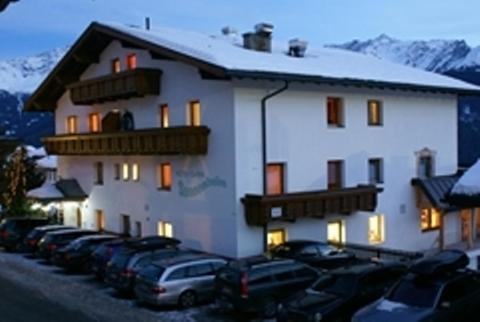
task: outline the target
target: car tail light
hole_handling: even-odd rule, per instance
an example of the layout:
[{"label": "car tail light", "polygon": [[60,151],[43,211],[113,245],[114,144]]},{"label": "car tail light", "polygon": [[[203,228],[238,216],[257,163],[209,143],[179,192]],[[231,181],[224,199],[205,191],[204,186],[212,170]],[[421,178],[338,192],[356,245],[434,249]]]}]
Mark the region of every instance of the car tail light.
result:
[{"label": "car tail light", "polygon": [[132,269],[126,269],[120,274],[124,277],[131,278],[129,277],[134,277],[135,273]]},{"label": "car tail light", "polygon": [[36,241],[34,240],[29,240],[28,243],[30,246],[35,246],[36,245]]},{"label": "car tail light", "polygon": [[56,249],[56,245],[52,244],[50,244],[47,246],[47,250],[50,252],[52,252]]},{"label": "car tail light", "polygon": [[166,289],[164,287],[160,286],[154,286],[156,287],[152,287],[151,290],[154,293],[158,294],[162,294],[166,292]]},{"label": "car tail light", "polygon": [[111,257],[113,254],[113,248],[112,247],[108,247],[107,250],[107,256]]},{"label": "car tail light", "polygon": [[242,298],[248,298],[248,274],[245,272],[243,272],[241,276],[240,283],[240,294]]}]

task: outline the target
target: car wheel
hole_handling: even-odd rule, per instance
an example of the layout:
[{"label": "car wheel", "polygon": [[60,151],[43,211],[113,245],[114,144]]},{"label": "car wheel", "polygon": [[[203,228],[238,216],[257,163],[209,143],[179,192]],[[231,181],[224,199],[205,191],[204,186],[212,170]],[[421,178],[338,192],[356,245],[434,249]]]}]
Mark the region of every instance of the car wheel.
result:
[{"label": "car wheel", "polygon": [[195,292],[189,290],[182,293],[179,298],[179,303],[180,307],[185,308],[189,308],[195,306],[197,299]]},{"label": "car wheel", "polygon": [[263,317],[268,318],[272,318],[276,315],[277,311],[277,305],[276,301],[272,298],[267,298],[262,301],[261,312]]}]

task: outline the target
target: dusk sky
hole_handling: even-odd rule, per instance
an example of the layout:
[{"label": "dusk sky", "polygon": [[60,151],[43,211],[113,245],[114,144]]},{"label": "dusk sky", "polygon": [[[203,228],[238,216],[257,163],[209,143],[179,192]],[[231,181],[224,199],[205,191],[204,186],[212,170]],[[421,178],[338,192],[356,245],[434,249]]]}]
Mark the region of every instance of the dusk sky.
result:
[{"label": "dusk sky", "polygon": [[480,20],[477,15],[480,8],[479,0],[301,0],[294,1],[278,0],[244,0],[240,1],[218,0],[178,0],[172,1],[154,0],[21,0],[12,4],[0,14],[0,59],[32,55],[52,48],[67,46],[73,42],[91,21],[116,21],[125,23],[142,25],[146,15],[151,18],[153,26],[157,25],[196,30],[212,34],[220,32],[221,27],[228,25],[234,27],[241,33],[251,30],[255,23],[263,21],[275,24],[274,38],[284,40],[297,37],[305,38],[313,45],[321,45],[327,43],[339,43],[355,39],[365,39],[375,37],[382,33],[401,39],[465,39],[472,46],[480,45]]}]

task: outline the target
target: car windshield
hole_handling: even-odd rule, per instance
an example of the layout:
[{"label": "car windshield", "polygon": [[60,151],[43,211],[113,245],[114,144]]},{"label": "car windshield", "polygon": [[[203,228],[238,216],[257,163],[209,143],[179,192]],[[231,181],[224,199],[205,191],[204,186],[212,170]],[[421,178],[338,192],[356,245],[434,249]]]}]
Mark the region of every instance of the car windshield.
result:
[{"label": "car windshield", "polygon": [[440,286],[430,282],[427,280],[423,280],[416,278],[418,279],[404,279],[399,283],[395,287],[387,296],[386,299],[393,302],[402,303],[409,306],[420,307],[433,307],[435,303],[436,298],[440,288]]},{"label": "car windshield", "polygon": [[328,287],[323,290],[329,293],[341,295],[351,294],[356,286],[357,282],[357,276],[353,274],[340,274],[336,275],[333,275],[332,279]]}]

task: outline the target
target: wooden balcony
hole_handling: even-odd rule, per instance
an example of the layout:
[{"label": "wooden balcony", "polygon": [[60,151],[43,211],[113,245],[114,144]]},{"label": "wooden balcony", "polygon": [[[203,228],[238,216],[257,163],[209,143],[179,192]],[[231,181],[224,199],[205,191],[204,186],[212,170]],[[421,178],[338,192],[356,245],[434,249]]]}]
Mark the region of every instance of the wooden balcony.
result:
[{"label": "wooden balcony", "polygon": [[208,146],[208,137],[210,129],[204,126],[195,127],[185,126],[183,127],[159,128],[135,130],[125,132],[103,133],[75,134],[60,135],[44,138],[43,142],[48,153],[54,155],[203,155],[207,154]]},{"label": "wooden balcony", "polygon": [[96,103],[100,103],[150,95],[158,95],[160,91],[160,81],[162,70],[138,68],[96,78],[85,80],[71,84],[67,87],[70,91],[70,98],[74,105],[90,105]]},{"label": "wooden balcony", "polygon": [[271,196],[252,195],[248,194],[242,199],[244,205],[246,220],[247,224],[253,226],[262,226],[274,221],[294,221],[300,218],[323,218],[327,215],[332,214],[339,214],[348,215],[358,211],[375,211],[377,204],[377,194],[383,190],[371,185],[360,185],[356,187],[328,190],[293,193]]}]

